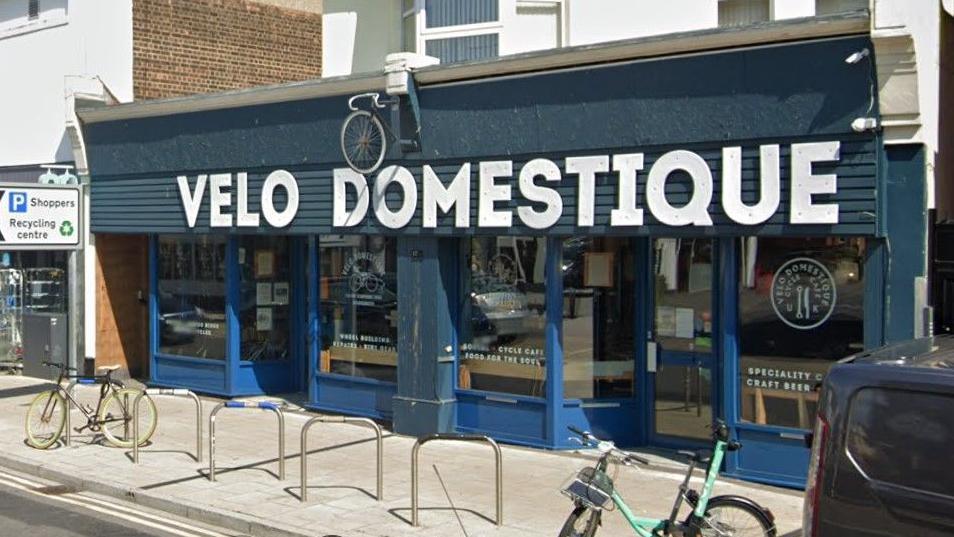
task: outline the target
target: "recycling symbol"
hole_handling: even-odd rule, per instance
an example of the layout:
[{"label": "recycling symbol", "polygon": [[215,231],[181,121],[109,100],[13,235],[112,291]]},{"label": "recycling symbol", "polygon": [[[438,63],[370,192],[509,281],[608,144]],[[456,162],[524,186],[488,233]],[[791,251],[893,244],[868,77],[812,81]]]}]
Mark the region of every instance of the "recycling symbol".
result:
[{"label": "recycling symbol", "polygon": [[74,228],[70,221],[63,221],[59,228],[59,231],[62,236],[67,237],[71,236],[74,232]]}]

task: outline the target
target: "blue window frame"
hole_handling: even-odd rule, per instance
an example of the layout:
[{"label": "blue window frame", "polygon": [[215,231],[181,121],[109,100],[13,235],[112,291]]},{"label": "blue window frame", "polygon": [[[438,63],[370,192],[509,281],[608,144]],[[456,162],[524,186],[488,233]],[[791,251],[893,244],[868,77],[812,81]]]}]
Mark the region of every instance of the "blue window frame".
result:
[{"label": "blue window frame", "polygon": [[[164,386],[185,387],[202,392],[231,396],[286,392],[299,389],[303,381],[301,319],[304,313],[304,301],[298,289],[304,284],[303,242],[296,238],[283,238],[286,269],[278,275],[280,305],[285,311],[285,327],[278,341],[268,340],[277,317],[259,314],[256,309],[275,308],[274,277],[258,278],[269,283],[267,303],[258,303],[266,299],[263,285],[259,298],[242,292],[242,268],[249,264],[240,263],[240,239],[189,235],[152,236],[150,240],[150,329],[151,383]],[[256,330],[246,332],[246,352],[267,340],[273,357],[283,357],[278,360],[243,360],[241,304],[252,305],[255,316],[246,315],[245,325]],[[265,246],[256,252],[269,251]]]}]

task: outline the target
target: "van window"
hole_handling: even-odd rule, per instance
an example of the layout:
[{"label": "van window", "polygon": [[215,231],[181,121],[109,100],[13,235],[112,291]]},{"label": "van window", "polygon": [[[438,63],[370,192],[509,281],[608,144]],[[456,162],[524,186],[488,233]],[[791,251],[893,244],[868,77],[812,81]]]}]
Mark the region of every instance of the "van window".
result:
[{"label": "van window", "polygon": [[954,497],[954,468],[948,461],[954,435],[954,395],[875,388],[867,388],[858,391],[851,405],[847,430],[847,449],[862,471],[874,480]]}]

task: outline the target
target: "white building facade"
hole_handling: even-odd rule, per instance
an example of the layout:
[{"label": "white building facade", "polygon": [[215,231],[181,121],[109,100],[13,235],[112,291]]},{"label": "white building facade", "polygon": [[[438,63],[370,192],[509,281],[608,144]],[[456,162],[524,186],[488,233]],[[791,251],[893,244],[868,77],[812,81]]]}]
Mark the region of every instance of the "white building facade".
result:
[{"label": "white building facade", "polygon": [[[99,1],[93,0],[0,0],[0,72],[5,82],[0,89],[0,182],[37,183],[40,175],[48,171],[57,175],[72,174],[85,183],[86,169],[75,111],[77,105],[102,104],[131,101],[133,97],[132,0]],[[83,252],[22,251],[0,253],[1,293],[12,296],[22,291],[22,311],[68,315],[70,330],[66,354],[74,365],[81,365],[87,349],[95,349],[95,322],[83,320],[95,318],[95,254],[88,230],[88,206],[86,202],[81,229]],[[2,324],[14,324],[10,330],[0,330],[1,362],[31,351],[29,342],[36,340],[24,326],[27,322],[19,312],[9,314]],[[60,295],[42,307],[30,303],[38,301],[39,294],[31,300],[31,291]]]}]

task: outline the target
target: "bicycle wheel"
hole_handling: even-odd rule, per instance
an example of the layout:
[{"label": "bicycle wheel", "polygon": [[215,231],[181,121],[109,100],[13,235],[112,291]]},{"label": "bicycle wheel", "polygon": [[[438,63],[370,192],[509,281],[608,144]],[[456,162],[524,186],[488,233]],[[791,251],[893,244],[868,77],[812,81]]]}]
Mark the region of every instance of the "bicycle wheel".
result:
[{"label": "bicycle wheel", "polygon": [[376,170],[382,163],[387,150],[387,144],[386,133],[380,119],[375,115],[365,110],[358,110],[351,113],[345,120],[341,129],[340,138],[342,153],[348,165],[354,170],[363,174],[369,174]]},{"label": "bicycle wheel", "polygon": [[601,512],[586,506],[578,504],[568,517],[565,522],[558,537],[592,537],[595,535],[600,523]]},{"label": "bicycle wheel", "polygon": [[776,537],[776,529],[773,523],[763,511],[749,503],[731,498],[714,498],[707,507],[701,529],[701,535],[707,537]]},{"label": "bicycle wheel", "polygon": [[[134,425],[132,420],[133,406],[136,398],[142,391],[132,388],[124,388],[110,394],[102,403],[98,418],[102,432],[108,441],[116,447],[129,448],[134,447],[132,438]],[[154,433],[157,423],[157,413],[155,405],[151,398],[147,396],[141,400],[139,407],[140,428],[138,441],[140,446],[146,442]]]},{"label": "bicycle wheel", "polygon": [[33,400],[28,408],[25,427],[26,427],[27,443],[34,448],[46,449],[53,445],[59,438],[63,431],[66,419],[67,405],[65,398],[56,390],[39,393]]}]

